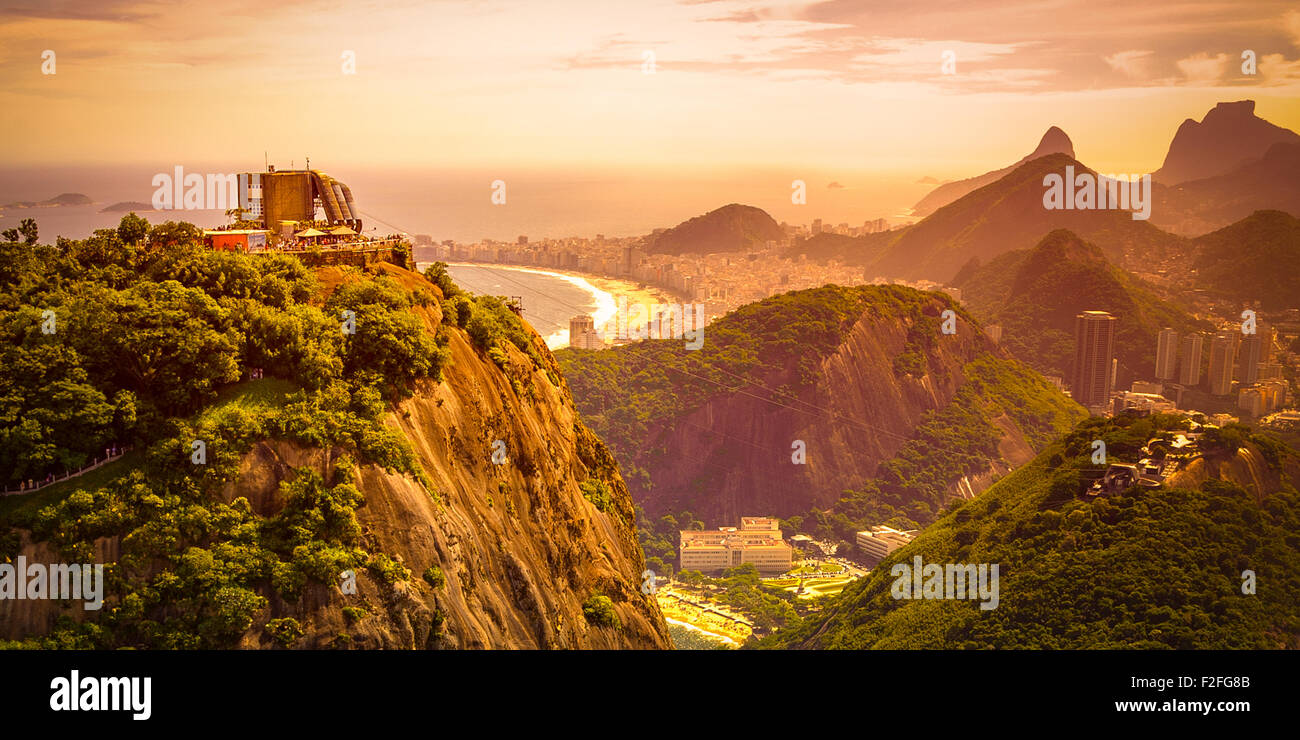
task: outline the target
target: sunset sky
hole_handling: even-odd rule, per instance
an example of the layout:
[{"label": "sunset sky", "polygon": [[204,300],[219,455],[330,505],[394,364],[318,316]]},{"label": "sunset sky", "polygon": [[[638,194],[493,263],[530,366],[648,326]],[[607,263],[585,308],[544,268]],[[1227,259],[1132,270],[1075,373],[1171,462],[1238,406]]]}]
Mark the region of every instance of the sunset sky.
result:
[{"label": "sunset sky", "polygon": [[[1004,166],[1027,153],[1050,124],[1070,134],[1081,161],[1107,172],[1155,170],[1182,119],[1202,116],[1218,101],[1254,98],[1258,116],[1300,130],[1300,9],[1294,1],[1175,1],[908,2],[673,0],[369,2],[143,2],[100,0],[93,2],[10,2],[0,9],[0,161],[16,166],[103,163],[230,161],[259,166],[264,149],[275,163],[308,156],[331,167],[407,163],[416,167],[613,167],[662,171],[742,167],[834,168],[953,178]],[[1241,74],[1241,52],[1256,51],[1258,74]],[[56,75],[41,74],[42,50],[56,52]],[[956,74],[941,75],[942,54],[955,52]],[[356,75],[342,74],[343,52],[355,51]],[[655,54],[655,74],[642,73],[646,51]]]}]

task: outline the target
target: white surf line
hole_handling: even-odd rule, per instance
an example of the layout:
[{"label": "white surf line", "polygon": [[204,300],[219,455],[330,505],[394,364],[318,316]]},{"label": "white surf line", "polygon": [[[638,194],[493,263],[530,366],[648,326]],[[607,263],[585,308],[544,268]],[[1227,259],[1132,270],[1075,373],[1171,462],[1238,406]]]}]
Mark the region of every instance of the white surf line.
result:
[{"label": "white surf line", "polygon": [[713,639],[722,641],[739,647],[740,643],[728,636],[712,632],[699,627],[691,623],[669,617],[664,617],[666,622],[687,628],[700,633]]},{"label": "white surf line", "polygon": [[[588,292],[596,304],[596,309],[592,315],[597,333],[602,333],[604,324],[616,315],[618,307],[613,295],[596,287],[583,277],[528,267],[458,262],[448,263],[448,267],[473,267],[494,270],[506,270],[544,275],[561,279]],[[566,325],[545,338],[548,348],[555,349],[567,346],[569,342],[569,331]]]}]

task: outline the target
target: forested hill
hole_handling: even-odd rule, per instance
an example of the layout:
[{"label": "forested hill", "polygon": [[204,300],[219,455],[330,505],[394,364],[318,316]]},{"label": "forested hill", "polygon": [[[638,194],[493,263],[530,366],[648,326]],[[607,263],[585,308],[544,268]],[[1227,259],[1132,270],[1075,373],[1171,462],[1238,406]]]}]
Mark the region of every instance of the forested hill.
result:
[{"label": "forested hill", "polygon": [[187,224],[150,225],[131,213],[117,229],[54,245],[0,244],[0,482],[10,488],[81,468],[113,448],[127,454],[79,477],[0,500],[0,560],[104,564],[107,590],[102,610],[69,609],[52,599],[0,600],[0,647],[93,648],[668,648],[667,627],[653,599],[639,592],[644,559],[635,539],[633,507],[612,455],[578,419],[566,386],[542,339],[499,299],[463,295],[437,265],[425,277],[389,263],[308,270],[292,256],[214,252],[197,244],[198,230]]},{"label": "forested hill", "polygon": [[[1073,425],[1083,410],[996,346],[961,308],[944,295],[893,285],[847,288],[833,285],[776,296],[744,306],[707,326],[701,349],[687,350],[682,340],[654,340],[597,351],[565,349],[556,353],[585,420],[608,442],[623,464],[635,500],[653,515],[687,509],[714,525],[758,512],[788,517],[835,508],[833,528],[845,532],[898,515],[922,523],[949,496],[971,494]],[[955,334],[942,333],[944,311],[953,311]],[[791,459],[798,448],[807,452],[803,463]]]},{"label": "forested hill", "polygon": [[[1186,429],[1186,421],[1169,415],[1145,418],[1091,419],[973,501],[961,502],[908,546],[895,551],[818,615],[763,641],[765,647],[865,649],[962,648],[1104,649],[1125,648],[1230,649],[1300,648],[1300,460],[1294,448],[1238,425],[1208,430],[1202,440],[1204,456],[1158,489],[1134,488],[1090,501],[1080,496],[1097,469],[1090,460],[1093,440],[1102,439],[1112,460],[1136,460],[1139,449],[1154,435]],[[923,564],[998,564],[999,582],[996,608],[981,610],[979,599],[895,599],[893,567],[914,562],[919,555]]]}]

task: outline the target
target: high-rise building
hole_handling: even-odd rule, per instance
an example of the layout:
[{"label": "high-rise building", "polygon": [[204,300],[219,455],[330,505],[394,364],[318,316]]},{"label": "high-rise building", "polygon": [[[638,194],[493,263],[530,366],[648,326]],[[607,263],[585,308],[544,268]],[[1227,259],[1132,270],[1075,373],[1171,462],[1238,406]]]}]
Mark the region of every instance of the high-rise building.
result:
[{"label": "high-rise building", "polygon": [[1261,363],[1267,363],[1271,354],[1272,336],[1272,329],[1267,323],[1260,321],[1256,326],[1256,332],[1242,336],[1237,355],[1237,379],[1243,385],[1249,385],[1255,383],[1258,379],[1258,370]]},{"label": "high-rise building", "polygon": [[1203,345],[1203,335],[1196,333],[1192,333],[1185,336],[1182,343],[1181,364],[1179,375],[1179,383],[1185,386],[1194,386],[1199,383],[1202,351]]},{"label": "high-rise building", "polygon": [[1112,375],[1115,324],[1116,318],[1106,311],[1086,311],[1076,316],[1076,351],[1074,365],[1072,392],[1074,399],[1082,405],[1089,408],[1106,404],[1113,386]]},{"label": "high-rise building", "polygon": [[1215,335],[1211,342],[1209,375],[1210,391],[1213,395],[1224,396],[1229,394],[1231,390],[1235,337],[1234,333],[1220,333]]},{"label": "high-rise building", "polygon": [[569,323],[569,346],[578,349],[600,349],[604,347],[603,339],[594,329],[594,319],[589,315],[583,314],[572,317]]},{"label": "high-rise building", "polygon": [[1160,380],[1172,380],[1175,376],[1178,347],[1178,332],[1172,328],[1164,328],[1159,332],[1158,337],[1155,367],[1156,378]]}]

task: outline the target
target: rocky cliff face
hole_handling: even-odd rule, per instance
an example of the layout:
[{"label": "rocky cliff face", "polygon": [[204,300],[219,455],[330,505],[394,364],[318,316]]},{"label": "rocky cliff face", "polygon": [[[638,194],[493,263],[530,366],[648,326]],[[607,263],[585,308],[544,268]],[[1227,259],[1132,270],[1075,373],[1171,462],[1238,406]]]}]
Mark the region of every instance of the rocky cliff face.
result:
[{"label": "rocky cliff face", "polygon": [[[441,382],[424,381],[415,394],[389,411],[387,420],[410,444],[428,480],[428,490],[411,476],[366,464],[356,466],[355,484],[366,500],[356,511],[366,549],[391,556],[411,573],[390,583],[365,568],[355,570],[355,593],[345,593],[341,584],[308,583],[293,603],[266,588],[268,603],[239,641],[241,648],[266,648],[275,644],[262,626],[276,618],[294,618],[303,630],[294,647],[429,648],[670,648],[666,625],[652,596],[640,593],[644,558],[636,540],[631,500],[614,461],[602,442],[577,419],[570,393],[541,338],[528,330],[543,363],[539,369],[525,353],[507,343],[504,358],[493,359],[473,346],[464,330],[451,328],[447,348],[452,355]],[[257,515],[272,516],[285,506],[282,484],[310,468],[332,484],[335,462],[351,451],[264,438],[242,455],[236,476],[214,494],[227,504],[243,498]],[[65,610],[56,601],[0,601],[0,638],[14,639],[45,632]],[[437,292],[422,276],[387,264],[370,266],[411,288]],[[609,598],[619,626],[585,617],[583,606],[596,595]],[[61,560],[46,543],[33,543],[24,532],[22,552],[34,563]],[[432,334],[442,318],[437,302],[413,308]],[[579,483],[599,481],[608,496],[599,506],[584,495]],[[96,542],[97,560],[112,562],[120,536]],[[327,267],[319,276],[328,285],[359,276]],[[441,571],[443,582],[431,584],[421,577],[431,566]]]},{"label": "rocky cliff face", "polygon": [[[961,320],[956,334],[938,337],[924,352],[926,373],[914,375],[896,370],[896,358],[915,347],[912,320],[902,316],[868,312],[851,329],[835,351],[822,359],[816,382],[804,388],[794,400],[778,405],[750,392],[717,394],[696,410],[657,429],[647,447],[657,450],[654,460],[637,460],[651,471],[655,486],[636,495],[649,512],[685,506],[708,521],[728,522],[756,512],[787,516],[834,504],[846,488],[856,487],[876,473],[877,466],[897,454],[928,412],[946,407],[966,380],[963,366],[984,353],[1007,356],[972,323]],[[1010,462],[1018,464],[1034,455],[1021,429],[1007,418],[998,431]],[[991,460],[989,473],[953,483],[950,494],[968,498],[988,486],[992,475],[1006,472],[1006,464]],[[946,304],[932,297],[924,312],[937,316]],[[806,451],[806,464],[794,464],[792,456],[798,441]],[[780,376],[768,379],[766,386],[773,389],[791,382],[792,378]]]}]

